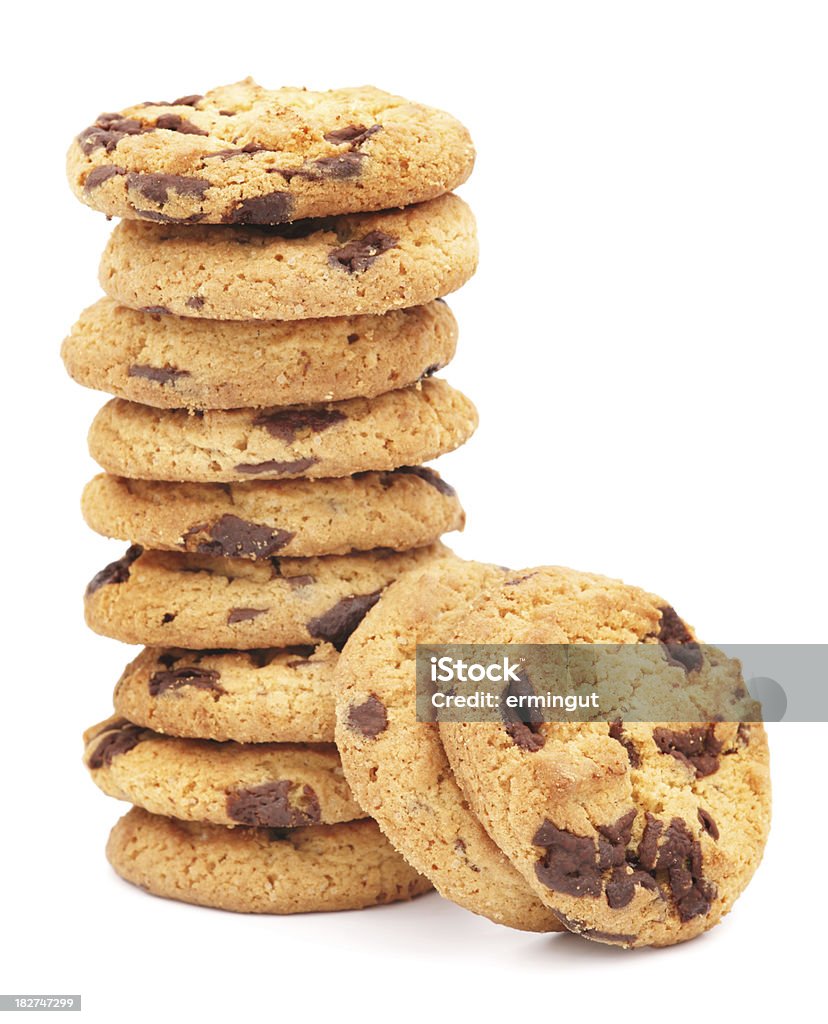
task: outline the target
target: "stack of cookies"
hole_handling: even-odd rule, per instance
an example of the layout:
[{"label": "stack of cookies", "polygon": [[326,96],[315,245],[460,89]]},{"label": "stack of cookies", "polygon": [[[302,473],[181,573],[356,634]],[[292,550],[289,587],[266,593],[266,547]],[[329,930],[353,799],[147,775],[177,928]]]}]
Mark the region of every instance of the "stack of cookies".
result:
[{"label": "stack of cookies", "polygon": [[85,761],[95,781],[106,793],[135,805],[111,833],[107,856],[122,877],[162,896],[239,911],[282,912],[355,908],[407,898],[431,887],[391,846],[351,795],[334,742],[333,671],[345,642],[388,585],[403,573],[449,556],[439,537],[463,526],[464,514],[452,487],[423,463],[463,444],[477,426],[469,400],[433,374],[453,357],[457,324],[442,298],[473,275],[477,257],[474,220],[465,203],[450,192],[470,174],[474,154],[466,129],[448,115],[367,87],[318,93],[289,89],[266,91],[249,80],[211,92],[102,115],[73,141],[68,160],[70,185],[86,204],[120,220],[100,264],[104,297],[84,312],[63,345],[64,362],[76,381],[116,396],[97,415],[89,435],[90,452],[105,472],[87,484],[83,512],[92,530],[131,543],[125,554],[96,575],[86,591],[86,619],[94,631],[145,648],[125,671],[114,692],[115,716],[87,731]]}]

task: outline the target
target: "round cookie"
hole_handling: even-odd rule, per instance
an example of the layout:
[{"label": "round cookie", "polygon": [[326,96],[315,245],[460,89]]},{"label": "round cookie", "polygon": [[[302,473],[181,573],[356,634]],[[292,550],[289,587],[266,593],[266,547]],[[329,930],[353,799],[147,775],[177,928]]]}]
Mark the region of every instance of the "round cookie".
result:
[{"label": "round cookie", "polygon": [[87,588],[85,599],[86,622],[94,631],[127,643],[195,649],[275,647],[329,642],[339,650],[370,607],[376,603],[383,589],[403,572],[450,554],[442,544],[436,544],[399,553],[380,550],[341,556],[295,559],[274,557],[264,562],[167,552],[145,551],[136,545],[96,575]]},{"label": "round cookie", "polygon": [[172,737],[159,734],[115,716],[89,729],[83,736],[86,746],[84,761],[94,781],[106,795],[127,801],[150,812],[189,821],[209,822],[230,826],[241,825],[282,828],[351,821],[365,816],[354,800],[345,781],[335,746],[285,743],[249,744]]},{"label": "round cookie", "polygon": [[218,320],[283,320],[384,313],[388,310],[422,305],[456,290],[474,274],[478,258],[475,223],[468,205],[452,194],[404,209],[303,221],[281,227],[223,227],[164,225],[122,220],[111,235],[101,261],[99,279],[103,290],[113,299],[134,309]]},{"label": "round cookie", "polygon": [[310,556],[347,553],[381,547],[401,551],[433,543],[444,533],[464,527],[464,513],[453,489],[432,470],[422,467],[406,467],[395,471],[321,480],[254,481],[231,484],[180,483],[134,480],[102,474],[87,483],[81,503],[86,524],[101,534],[153,548],[261,560],[277,554],[285,556]]},{"label": "round cookie", "polygon": [[498,923],[530,931],[563,930],[558,918],[541,903],[484,830],[454,779],[441,744],[436,724],[416,721],[414,661],[417,641],[426,639],[415,616],[408,614],[407,601],[399,603],[395,583],[352,635],[334,671],[337,700],[336,740],[347,776],[357,799],[413,867],[428,877],[443,896]]},{"label": "round cookie", "polygon": [[357,909],[409,899],[430,890],[430,884],[405,863],[370,820],[284,830],[241,827],[230,829],[217,825],[178,821],[133,808],[114,826],[105,850],[110,864],[123,879],[157,896],[235,912],[282,914]]},{"label": "round cookie", "polygon": [[115,713],[140,726],[174,736],[243,743],[298,742],[333,743],[334,734],[333,670],[338,656],[332,645],[324,643],[317,646],[245,650],[192,651],[176,648],[146,648],[125,669],[115,688],[113,702]]},{"label": "round cookie", "polygon": [[474,150],[467,130],[446,112],[411,102],[369,86],[314,92],[299,88],[263,89],[250,78],[200,95],[187,95],[174,101],[141,103],[117,113],[102,114],[74,140],[66,158],[70,187],[84,203],[113,217],[213,223],[277,223],[347,211],[375,210],[415,203],[446,193],[466,180],[474,163]]},{"label": "round cookie", "polygon": [[356,399],[314,407],[294,407],[260,410],[224,410],[190,414],[183,410],[160,410],[114,398],[99,411],[91,426],[88,439],[91,456],[108,472],[129,478],[195,482],[227,482],[266,479],[341,477],[367,471],[384,471],[425,462],[462,445],[477,428],[477,413],[471,401],[440,379],[430,378],[417,385],[368,399]]},{"label": "round cookie", "polygon": [[105,297],[84,311],[60,351],[68,372],[78,383],[129,400],[160,408],[217,409],[321,403],[357,397],[371,397],[409,385],[447,365],[455,353],[457,324],[447,305],[440,301],[381,314],[296,321],[215,321],[136,311]]}]

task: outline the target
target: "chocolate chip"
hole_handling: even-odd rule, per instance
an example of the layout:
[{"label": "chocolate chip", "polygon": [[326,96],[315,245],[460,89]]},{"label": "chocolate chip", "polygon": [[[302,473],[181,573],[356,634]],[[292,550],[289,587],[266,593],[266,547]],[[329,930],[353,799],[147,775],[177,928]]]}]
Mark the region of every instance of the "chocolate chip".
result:
[{"label": "chocolate chip", "polygon": [[620,719],[609,723],[609,736],[623,746],[627,753],[629,762],[632,768],[637,768],[640,764],[640,756],[637,749],[632,741],[624,735],[623,727],[623,723]]},{"label": "chocolate chip", "polygon": [[[193,214],[186,217],[177,217],[168,215],[157,211],[153,211],[136,209],[135,213],[141,219],[153,221],[166,224],[190,224],[197,223],[203,219],[204,214],[198,213]],[[160,240],[166,241],[167,237]]]},{"label": "chocolate chip", "polygon": [[545,741],[545,737],[530,724],[521,722],[516,722],[503,726],[517,747],[532,753],[536,752],[544,747]]},{"label": "chocolate chip", "polygon": [[94,125],[87,128],[77,136],[77,141],[83,153],[89,155],[99,148],[104,148],[107,153],[112,152],[123,138],[130,135],[142,134],[154,130],[139,120],[124,117],[116,113],[104,113],[99,116]]},{"label": "chocolate chip", "polygon": [[172,113],[160,115],[156,120],[156,128],[161,129],[169,130],[183,134],[203,136],[209,136],[208,132],[198,127],[190,121],[178,114]]},{"label": "chocolate chip", "polygon": [[549,889],[574,896],[600,896],[602,891],[602,872],[597,863],[596,844],[591,838],[578,836],[558,828],[547,819],[532,838],[533,845],[546,848],[546,853],[535,865],[536,874],[540,882]]},{"label": "chocolate chip", "polygon": [[228,816],[237,822],[250,826],[289,828],[305,826],[317,823],[321,820],[321,807],[315,791],[308,785],[302,785],[300,801],[292,805],[290,798],[293,790],[299,788],[298,784],[288,780],[279,780],[232,791],[227,795],[226,804]]},{"label": "chocolate chip", "polygon": [[352,274],[363,272],[369,268],[381,254],[397,246],[399,240],[381,231],[372,231],[361,238],[350,241],[339,248],[332,250],[329,255],[328,261],[332,266],[343,269]]},{"label": "chocolate chip", "polygon": [[455,496],[457,492],[434,471],[426,467],[420,466],[407,466],[396,469],[396,473],[416,476],[423,480],[429,484],[442,494],[448,496]]},{"label": "chocolate chip", "polygon": [[535,753],[545,745],[545,737],[538,728],[544,719],[539,709],[531,706],[509,707],[506,702],[509,696],[519,697],[536,696],[536,691],[526,672],[520,671],[516,682],[511,680],[503,695],[503,716],[506,723],[504,727],[514,744],[527,752]]},{"label": "chocolate chip", "polygon": [[347,722],[349,728],[366,738],[373,739],[387,728],[388,720],[385,705],[372,693],[366,701],[358,705],[353,705],[349,708]]},{"label": "chocolate chip", "polygon": [[161,305],[153,305],[149,306],[139,307],[139,311],[145,313],[155,315],[170,315],[171,312],[168,307]]},{"label": "chocolate chip", "polygon": [[657,639],[665,644],[674,645],[692,642],[693,636],[687,626],[671,606],[664,606],[660,608],[661,618]]},{"label": "chocolate chip", "polygon": [[195,107],[204,97],[200,94],[192,94],[184,96],[172,101],[171,106],[186,106]]},{"label": "chocolate chip", "polygon": [[381,594],[381,589],[372,593],[363,595],[352,595],[341,599],[325,613],[310,620],[306,626],[311,636],[331,643],[337,650],[341,650],[350,636],[370,609],[376,604]]},{"label": "chocolate chip", "polygon": [[251,464],[246,463],[238,464],[234,467],[236,472],[251,475],[265,473],[271,473],[281,475],[296,475],[301,474],[319,461],[316,457],[308,457],[290,461],[271,460],[259,463]]},{"label": "chocolate chip", "polygon": [[227,693],[219,683],[220,675],[218,671],[192,666],[183,666],[176,669],[168,669],[155,672],[150,678],[148,684],[149,695],[155,697],[170,691],[174,691],[186,686],[214,693],[215,699]]},{"label": "chocolate chip", "polygon": [[161,621],[162,625],[165,624],[169,624],[170,622],[174,621],[178,614],[176,613],[167,612],[163,614]]},{"label": "chocolate chip", "polygon": [[704,777],[715,773],[719,766],[719,757],[723,744],[716,737],[714,725],[710,724],[703,726],[695,726],[684,732],[674,731],[664,727],[653,729],[653,740],[661,753],[670,755],[693,768],[697,777]]},{"label": "chocolate chip", "polygon": [[252,620],[267,612],[269,609],[261,609],[246,607],[239,607],[230,609],[227,618],[227,624],[229,625]]},{"label": "chocolate chip", "polygon": [[132,749],[140,743],[142,739],[143,728],[123,720],[121,720],[104,733],[103,737],[88,760],[88,767],[94,770],[105,766],[109,766],[115,757]]},{"label": "chocolate chip", "polygon": [[703,878],[701,849],[698,841],[694,839],[685,822],[678,818],[673,818],[665,831],[663,824],[648,813],[647,822],[639,849],[639,859],[644,867],[652,871],[666,871],[669,888],[681,921],[686,922],[697,916],[708,913],[713,899],[716,894],[715,886]]},{"label": "chocolate chip", "polygon": [[104,586],[112,584],[120,584],[129,579],[131,566],[140,556],[143,552],[143,548],[139,545],[131,545],[121,558],[109,564],[96,574],[87,586],[85,594],[87,598]]},{"label": "chocolate chip", "polygon": [[361,124],[355,124],[332,130],[323,136],[325,140],[336,145],[349,143],[353,149],[358,147],[374,134],[382,130],[382,125],[376,124],[367,128]]},{"label": "chocolate chip", "polygon": [[191,376],[189,371],[177,369],[173,367],[154,367],[146,365],[140,365],[134,364],[129,367],[127,372],[129,377],[134,377],[146,379],[163,385],[174,383],[180,379]]},{"label": "chocolate chip", "polygon": [[312,575],[308,574],[301,575],[284,578],[291,589],[299,589],[311,585],[316,582],[316,578]]},{"label": "chocolate chip", "polygon": [[88,193],[114,176],[126,175],[126,171],[114,164],[107,164],[92,169],[87,176],[84,183],[84,192]]},{"label": "chocolate chip", "polygon": [[357,152],[349,152],[339,155],[319,158],[305,163],[300,168],[290,169],[273,168],[274,172],[279,174],[288,182],[297,177],[313,181],[326,180],[343,180],[358,177],[362,172],[362,165],[367,155]]},{"label": "chocolate chip", "polygon": [[261,225],[280,224],[290,220],[294,205],[293,197],[288,192],[276,191],[268,194],[242,200],[226,219],[227,223]]},{"label": "chocolate chip", "polygon": [[202,554],[225,557],[267,558],[290,542],[295,536],[294,532],[272,528],[268,526],[249,522],[233,515],[225,514],[210,526],[202,525],[195,526],[185,534],[185,540],[207,530],[210,539],[198,543],[195,550]]},{"label": "chocolate chip", "polygon": [[204,307],[206,299],[201,296],[195,295],[189,297],[186,301],[186,307],[197,310]]},{"label": "chocolate chip", "polygon": [[718,840],[720,834],[714,819],[707,811],[700,807],[698,810],[698,818],[703,828],[714,840]]},{"label": "chocolate chip", "polygon": [[701,669],[704,661],[701,646],[697,643],[692,641],[681,644],[661,644],[666,660],[673,666],[682,668],[687,674]]},{"label": "chocolate chip", "polygon": [[287,443],[292,443],[298,434],[307,430],[313,433],[321,433],[334,425],[347,419],[346,414],[337,409],[294,409],[260,414],[254,418],[252,425],[265,428],[269,434]]},{"label": "chocolate chip", "polygon": [[127,188],[136,191],[144,198],[152,202],[162,205],[168,201],[170,191],[185,196],[201,198],[210,186],[210,182],[203,178],[171,174],[131,172],[127,176]]},{"label": "chocolate chip", "polygon": [[629,904],[635,894],[635,887],[639,886],[650,891],[658,891],[658,885],[651,875],[644,871],[620,867],[615,867],[612,872],[605,888],[605,893],[608,905],[613,909],[621,909]]}]

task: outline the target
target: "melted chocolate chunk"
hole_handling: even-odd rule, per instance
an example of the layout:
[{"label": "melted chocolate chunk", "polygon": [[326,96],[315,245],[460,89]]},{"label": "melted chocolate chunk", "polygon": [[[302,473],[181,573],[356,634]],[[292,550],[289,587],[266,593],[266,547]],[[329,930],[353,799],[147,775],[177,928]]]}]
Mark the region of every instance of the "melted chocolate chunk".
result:
[{"label": "melted chocolate chunk", "polygon": [[536,727],[528,723],[520,722],[514,722],[503,726],[517,747],[531,753],[536,752],[544,747],[545,741],[545,737],[538,731]]},{"label": "melted chocolate chunk", "polygon": [[185,370],[180,370],[173,367],[155,367],[144,365],[133,364],[128,369],[127,373],[129,377],[134,377],[146,379],[163,385],[174,383],[180,379],[190,376],[190,372]]},{"label": "melted chocolate chunk", "polygon": [[178,114],[172,113],[160,115],[156,120],[156,128],[161,129],[169,130],[183,134],[187,134],[203,136],[209,136],[208,132],[198,127],[190,121]]},{"label": "melted chocolate chunk", "polygon": [[661,617],[659,631],[656,638],[665,644],[674,645],[687,643],[693,641],[693,636],[687,626],[671,606],[665,606],[660,609]]},{"label": "melted chocolate chunk", "polygon": [[143,552],[143,548],[139,545],[131,545],[121,558],[109,564],[96,574],[87,586],[85,594],[87,598],[104,586],[112,584],[119,584],[125,582],[130,577],[130,568]]},{"label": "melted chocolate chunk", "polygon": [[362,123],[355,125],[349,125],[342,128],[332,130],[324,135],[325,140],[336,145],[349,143],[352,149],[360,146],[374,134],[382,130],[382,126],[378,124],[366,128]]},{"label": "melted chocolate chunk", "polygon": [[348,152],[340,155],[319,158],[305,163],[300,167],[295,169],[274,169],[275,173],[280,174],[288,183],[296,176],[313,181],[329,179],[342,180],[358,177],[362,172],[362,165],[366,155],[358,152]]},{"label": "melted chocolate chunk", "polygon": [[132,749],[140,743],[142,739],[143,728],[123,720],[112,726],[111,730],[105,732],[102,739],[97,745],[88,760],[88,767],[94,770],[105,766],[109,766],[115,757]]},{"label": "melted chocolate chunk", "polygon": [[261,609],[246,607],[239,607],[230,609],[227,618],[227,624],[229,625],[252,620],[267,612],[269,609]]},{"label": "melted chocolate chunk", "polygon": [[701,648],[698,643],[690,641],[682,644],[661,644],[668,663],[681,668],[688,674],[701,669],[704,661]]},{"label": "melted chocolate chunk", "polygon": [[170,190],[183,196],[202,198],[210,186],[210,182],[203,178],[171,174],[151,173],[133,173],[127,175],[127,188],[136,191],[144,198],[152,202],[162,205],[168,201]]},{"label": "melted chocolate chunk", "polygon": [[432,486],[440,493],[447,496],[455,496],[457,492],[434,471],[426,467],[420,466],[407,466],[398,468],[395,472],[401,474],[417,476]]},{"label": "melted chocolate chunk", "polygon": [[185,533],[185,541],[194,536],[207,531],[211,540],[200,541],[195,549],[198,553],[223,557],[243,557],[257,559],[267,558],[290,542],[296,533],[249,522],[235,516],[228,514],[221,517],[212,525],[198,524]]},{"label": "melted chocolate chunk", "polygon": [[337,409],[296,409],[260,414],[254,418],[252,425],[265,428],[270,435],[291,444],[301,432],[308,431],[315,433],[321,433],[334,425],[347,419],[346,414]]},{"label": "melted chocolate chunk", "polygon": [[191,94],[178,98],[168,105],[173,106],[187,106],[194,107],[203,99],[203,95],[199,94]]},{"label": "melted chocolate chunk", "polygon": [[154,130],[139,120],[124,117],[116,113],[102,113],[94,124],[83,131],[77,136],[77,141],[83,153],[88,155],[100,148],[104,148],[107,153],[112,152],[123,138],[130,135],[142,134]]},{"label": "melted chocolate chunk", "polygon": [[509,696],[520,697],[535,696],[536,692],[530,678],[521,670],[517,682],[510,681],[504,692],[502,704],[505,723],[504,728],[516,746],[531,753],[537,752],[545,745],[545,738],[538,728],[544,719],[539,709],[531,706],[510,707],[505,703]]},{"label": "melted chocolate chunk", "polygon": [[186,686],[211,692],[216,699],[225,694],[225,690],[219,683],[220,675],[218,671],[192,666],[183,666],[177,669],[169,668],[165,670],[155,672],[148,681],[148,690],[150,695],[154,697],[161,695],[170,691],[174,691]]},{"label": "melted chocolate chunk", "polygon": [[150,306],[139,307],[139,311],[145,313],[155,315],[170,315],[170,311],[168,307],[161,305],[152,305]]},{"label": "melted chocolate chunk", "polygon": [[715,886],[703,878],[701,846],[694,838],[683,820],[674,817],[664,831],[663,824],[648,813],[647,822],[639,849],[639,858],[643,867],[650,871],[666,871],[669,888],[681,921],[686,922],[697,916],[708,913],[716,892]]},{"label": "melted chocolate chunk", "polygon": [[640,764],[640,756],[637,749],[631,739],[624,735],[623,727],[623,723],[620,719],[609,723],[609,736],[623,746],[627,753],[629,762],[632,768],[637,768]]},{"label": "melted chocolate chunk", "polygon": [[121,176],[126,174],[125,170],[113,164],[106,164],[92,169],[87,176],[84,183],[84,192],[88,193],[114,176]]},{"label": "melted chocolate chunk", "polygon": [[532,844],[546,848],[545,854],[535,865],[536,874],[540,882],[549,889],[577,897],[586,896],[599,897],[602,891],[602,872],[597,863],[596,844],[591,838],[578,836],[557,828],[547,819],[533,837]]},{"label": "melted chocolate chunk", "polygon": [[293,790],[299,785],[289,780],[279,780],[241,789],[228,793],[226,803],[228,816],[235,821],[245,825],[278,828],[289,828],[305,826],[317,823],[321,820],[321,807],[315,791],[308,785],[301,786],[300,802],[292,804],[290,798]]},{"label": "melted chocolate chunk", "polygon": [[381,231],[371,231],[362,238],[353,240],[330,252],[328,260],[332,266],[343,269],[352,274],[363,272],[369,268],[381,254],[397,246],[399,240]]},{"label": "melted chocolate chunk", "polygon": [[260,463],[251,464],[247,463],[237,464],[234,468],[236,472],[253,475],[263,473],[273,473],[281,475],[299,475],[320,461],[314,457],[308,457],[290,461],[271,460]]},{"label": "melted chocolate chunk", "polygon": [[294,205],[293,197],[288,192],[276,191],[268,194],[242,200],[226,219],[230,224],[270,225],[281,224],[290,220]]},{"label": "melted chocolate chunk", "polygon": [[636,885],[657,893],[658,889],[657,883],[647,872],[640,870],[632,870],[618,867],[613,869],[605,888],[605,893],[608,905],[613,909],[621,909],[629,904],[634,897]]},{"label": "melted chocolate chunk", "polygon": [[378,601],[382,591],[378,590],[372,593],[363,595],[352,595],[341,599],[325,613],[310,620],[306,625],[311,636],[330,643],[340,652],[348,639],[367,613]]},{"label": "melted chocolate chunk", "polygon": [[709,813],[701,807],[697,811],[699,821],[705,831],[713,840],[718,840],[720,834],[715,821]]},{"label": "melted chocolate chunk", "polygon": [[373,739],[387,728],[388,720],[385,705],[372,693],[367,700],[361,704],[351,706],[348,712],[347,724],[350,729],[369,739]]},{"label": "melted chocolate chunk", "polygon": [[664,727],[656,728],[653,732],[653,739],[661,753],[670,755],[693,768],[697,777],[709,776],[717,771],[719,766],[719,756],[722,750],[723,743],[716,738],[714,724],[690,728],[687,732],[677,732]]}]

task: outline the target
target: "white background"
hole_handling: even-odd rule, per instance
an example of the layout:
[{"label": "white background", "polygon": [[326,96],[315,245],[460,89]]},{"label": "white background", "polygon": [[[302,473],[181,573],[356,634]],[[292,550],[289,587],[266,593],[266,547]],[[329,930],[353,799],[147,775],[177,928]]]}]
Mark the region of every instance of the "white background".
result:
[{"label": "white background", "polygon": [[526,935],[494,926],[434,897],[367,912],[279,919],[236,916],[155,900],[119,882],[103,859],[105,837],[121,808],[95,790],[80,764],[80,731],[109,712],[111,687],[132,651],[84,630],[80,595],[88,578],[122,549],[91,534],[79,519],[78,493],[95,468],[85,453],[85,429],[102,398],[71,383],[58,358],[59,343],[79,311],[97,297],[96,264],[110,225],[73,199],[62,176],[69,139],[99,113],[146,99],[197,92],[252,74],[264,85],[304,84],[315,89],[367,82],[452,111],[470,126],[480,157],[464,195],[478,214],[482,249],[480,274],[451,302],[461,323],[461,352],[445,376],[477,401],[483,422],[475,439],[439,465],[464,498],[470,525],[454,546],[461,555],[518,566],[555,562],[624,578],[662,594],[712,643],[825,641],[825,303],[828,176],[825,7],[817,3],[415,3],[116,3],[16,4],[7,12],[3,96],[3,342],[5,639],[0,992],[82,992],[87,1019],[282,1016],[382,1019],[647,1016],[740,1018],[787,1008],[817,989],[825,930],[825,725],[781,725],[773,730],[775,820],[764,865],[731,916],[708,936],[682,948],[628,953],[574,939]]}]

